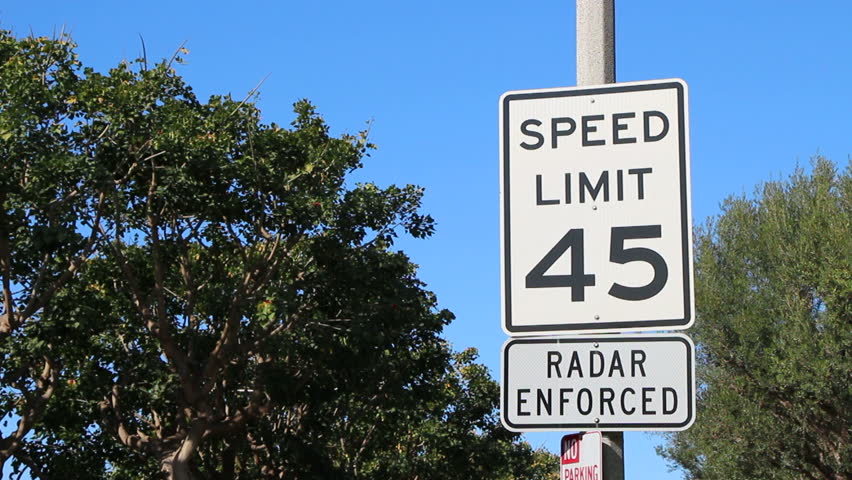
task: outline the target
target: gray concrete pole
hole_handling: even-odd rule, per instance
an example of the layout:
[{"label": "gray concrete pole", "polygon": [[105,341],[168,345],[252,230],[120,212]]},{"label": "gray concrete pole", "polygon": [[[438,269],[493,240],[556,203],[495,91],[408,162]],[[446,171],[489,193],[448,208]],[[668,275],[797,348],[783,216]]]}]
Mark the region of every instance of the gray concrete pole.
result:
[{"label": "gray concrete pole", "polygon": [[603,480],[624,480],[625,476],[624,471],[623,432],[603,432],[602,437],[602,464]]},{"label": "gray concrete pole", "polygon": [[[614,0],[576,0],[576,69],[578,86],[615,83],[615,39],[614,16]],[[623,432],[604,432],[602,436],[603,480],[624,480]]]},{"label": "gray concrete pole", "polygon": [[577,85],[593,85],[615,82],[615,41],[614,18],[614,0],[576,0],[576,57]]}]

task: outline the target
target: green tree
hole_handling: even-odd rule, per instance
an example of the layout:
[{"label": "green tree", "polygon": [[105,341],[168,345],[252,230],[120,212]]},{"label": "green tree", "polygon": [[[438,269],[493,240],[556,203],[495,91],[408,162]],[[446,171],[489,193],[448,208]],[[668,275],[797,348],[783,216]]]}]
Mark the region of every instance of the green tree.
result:
[{"label": "green tree", "polygon": [[[227,95],[200,100],[172,68],[187,52],[181,48],[172,59],[152,65],[142,58],[100,73],[79,65],[68,38],[17,40],[3,32],[4,57],[20,79],[4,72],[2,160],[15,174],[2,178],[3,216],[0,220],[0,269],[5,297],[0,339],[0,414],[19,425],[0,442],[0,461],[12,457],[13,468],[39,478],[244,478],[377,478],[387,472],[403,478],[441,478],[456,470],[502,478],[545,478],[556,462],[501,429],[495,419],[496,386],[470,352],[454,356],[439,334],[452,317],[417,277],[415,265],[393,245],[399,233],[425,239],[434,231],[433,218],[420,213],[422,188],[347,183],[372,147],[365,132],[335,137],[308,101],[295,103],[295,119],[288,128],[263,123],[251,99],[236,100]],[[411,463],[398,460],[400,451],[408,452]]]},{"label": "green tree", "polygon": [[817,158],[809,174],[800,169],[787,180],[763,183],[754,198],[732,197],[724,202],[721,214],[696,233],[696,296],[699,315],[692,333],[698,344],[698,414],[694,427],[671,436],[661,453],[693,479],[848,479],[852,473],[852,452],[849,440],[852,406],[852,358],[852,161],[840,172],[829,160]]},{"label": "green tree", "polygon": [[407,478],[425,480],[436,480],[448,478],[484,478],[504,480],[555,480],[558,476],[559,457],[543,449],[533,451],[528,443],[519,440],[520,435],[506,430],[499,421],[499,385],[492,379],[483,365],[476,363],[477,350],[470,348],[454,355],[452,367],[430,383],[435,392],[422,400],[422,406],[404,412],[408,416],[384,443],[396,443],[395,452],[377,448],[368,463],[369,475],[364,479]]},{"label": "green tree", "polygon": [[[321,401],[311,401],[278,410],[266,418],[275,420],[253,425],[244,441],[229,444],[238,459],[235,478],[350,479],[401,479],[490,478],[506,480],[553,480],[557,477],[558,457],[542,449],[534,450],[516,434],[507,431],[500,424],[497,413],[498,385],[489,375],[485,367],[475,362],[477,354],[473,348],[453,354],[451,366],[441,361],[432,368],[423,368],[413,377],[393,367],[409,365],[410,360],[400,358],[400,351],[391,355],[396,358],[378,364],[387,370],[378,383],[372,383],[363,388],[345,388]],[[215,471],[215,464],[204,467],[210,472]],[[400,379],[407,384],[394,386]]]},{"label": "green tree", "polygon": [[3,288],[0,303],[0,419],[4,423],[0,435],[0,468],[20,447],[40,418],[55,392],[65,357],[82,351],[78,347],[37,335],[41,321],[55,310],[51,303],[75,278],[81,267],[97,252],[99,245],[93,222],[104,212],[103,179],[108,177],[103,168],[84,153],[94,137],[87,137],[78,129],[81,114],[76,95],[80,85],[79,64],[68,36],[15,39],[8,31],[0,31],[0,193],[0,282]]},{"label": "green tree", "polygon": [[317,418],[324,420],[309,430],[315,438],[336,438],[338,442],[327,444],[328,455],[339,468],[337,478],[366,479],[384,479],[391,478],[423,480],[453,478],[488,478],[504,480],[540,480],[557,478],[558,457],[544,450],[533,451],[528,443],[519,441],[519,435],[502,428],[498,413],[499,385],[492,379],[484,366],[476,363],[477,351],[470,348],[452,355],[450,368],[422,370],[427,373],[391,395],[381,395],[378,390],[371,396],[345,394],[323,408]]}]

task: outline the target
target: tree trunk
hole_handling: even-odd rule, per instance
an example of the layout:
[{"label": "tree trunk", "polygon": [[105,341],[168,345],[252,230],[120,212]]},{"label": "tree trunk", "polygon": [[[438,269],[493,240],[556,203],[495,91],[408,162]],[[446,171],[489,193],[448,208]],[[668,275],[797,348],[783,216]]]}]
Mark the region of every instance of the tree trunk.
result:
[{"label": "tree trunk", "polygon": [[160,470],[165,474],[165,478],[169,480],[194,480],[188,460],[182,459],[180,454],[182,449],[172,451],[166,452],[162,454],[159,460],[160,464]]},{"label": "tree trunk", "polygon": [[178,446],[176,449],[166,451],[159,457],[160,469],[166,476],[167,480],[193,480],[192,469],[190,464],[200,443],[202,437],[207,425],[203,420],[195,419],[188,434]]}]

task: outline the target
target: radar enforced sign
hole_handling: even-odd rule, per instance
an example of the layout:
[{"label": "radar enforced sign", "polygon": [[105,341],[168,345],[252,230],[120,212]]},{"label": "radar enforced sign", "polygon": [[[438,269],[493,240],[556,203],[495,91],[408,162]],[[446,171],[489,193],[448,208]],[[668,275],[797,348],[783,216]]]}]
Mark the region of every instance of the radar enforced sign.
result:
[{"label": "radar enforced sign", "polygon": [[543,333],[683,329],[693,323],[693,304],[687,101],[687,85],[680,79],[593,87],[507,92],[501,99],[501,182],[503,298],[503,327],[508,335],[530,335]]},{"label": "radar enforced sign", "polygon": [[643,430],[679,431],[688,428],[693,423],[695,408],[694,379],[694,349],[690,338],[680,334],[647,334],[620,335],[512,338],[503,345],[501,396],[501,418],[505,428],[514,431],[565,430],[594,430],[610,431]]}]

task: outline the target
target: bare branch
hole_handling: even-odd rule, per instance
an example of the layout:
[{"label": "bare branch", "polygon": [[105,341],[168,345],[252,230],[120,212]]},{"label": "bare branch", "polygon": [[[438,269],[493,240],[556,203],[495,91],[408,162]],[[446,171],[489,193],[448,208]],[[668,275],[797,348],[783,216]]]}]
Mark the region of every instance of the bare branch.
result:
[{"label": "bare branch", "polygon": [[163,150],[148,156],[141,160],[143,162],[150,160],[151,160],[164,154],[168,152],[164,150]]},{"label": "bare branch", "polygon": [[170,59],[167,64],[167,68],[171,68],[172,64],[176,60],[180,52],[185,49],[185,46],[187,42],[185,39],[175,51]]},{"label": "bare branch", "polygon": [[148,61],[146,47],[144,39],[140,32],[139,36],[142,48],[143,70],[146,71],[148,70]]},{"label": "bare branch", "polygon": [[261,86],[271,74],[271,73],[265,76],[246,96],[240,103],[233,111],[229,113],[228,117],[229,117],[235,114],[249,99]]}]

